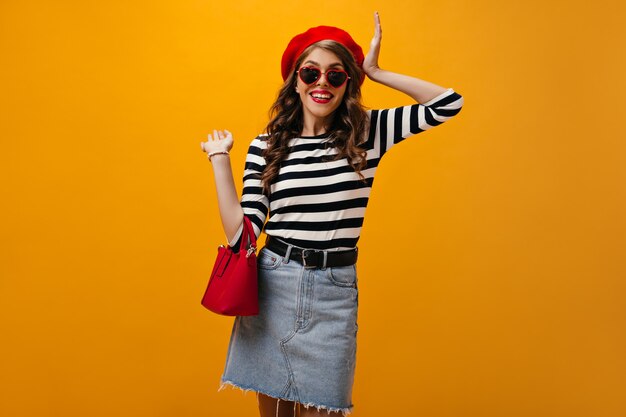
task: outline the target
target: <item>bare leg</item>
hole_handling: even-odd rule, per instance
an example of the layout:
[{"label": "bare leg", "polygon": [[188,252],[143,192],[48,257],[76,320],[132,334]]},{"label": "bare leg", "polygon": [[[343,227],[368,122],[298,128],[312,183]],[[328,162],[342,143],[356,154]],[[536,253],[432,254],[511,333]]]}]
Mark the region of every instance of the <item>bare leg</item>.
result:
[{"label": "bare leg", "polygon": [[279,400],[260,393],[259,392],[258,399],[260,417],[296,417],[295,411],[296,409],[296,405],[293,401]]}]

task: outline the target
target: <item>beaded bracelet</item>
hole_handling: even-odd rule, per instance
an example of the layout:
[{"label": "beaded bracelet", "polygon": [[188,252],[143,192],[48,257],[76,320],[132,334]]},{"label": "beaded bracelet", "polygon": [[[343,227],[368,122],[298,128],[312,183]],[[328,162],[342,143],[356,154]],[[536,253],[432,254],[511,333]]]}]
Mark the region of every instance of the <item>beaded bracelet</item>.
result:
[{"label": "beaded bracelet", "polygon": [[228,155],[230,153],[226,151],[220,151],[218,152],[212,152],[208,154],[208,158],[210,162],[211,161],[211,157],[215,155],[222,154]]}]

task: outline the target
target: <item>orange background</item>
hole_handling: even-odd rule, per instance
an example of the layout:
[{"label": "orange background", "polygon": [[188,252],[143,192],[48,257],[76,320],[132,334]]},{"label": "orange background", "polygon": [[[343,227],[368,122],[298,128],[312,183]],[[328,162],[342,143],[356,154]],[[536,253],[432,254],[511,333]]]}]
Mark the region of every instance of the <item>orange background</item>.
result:
[{"label": "orange background", "polygon": [[[230,389],[217,393],[232,322],[199,306],[219,243],[224,243],[210,164],[198,145],[213,128],[228,128],[236,137],[231,158],[239,191],[247,144],[266,125],[268,109],[281,83],[279,59],[290,37],[320,23],[344,27],[366,50],[373,33],[373,10],[380,10],[383,32],[380,66],[456,89],[466,99],[462,113],[441,126],[403,142],[386,156],[378,171],[359,245],[360,324],[354,397],[356,417],[392,415],[439,417],[616,417],[626,415],[626,263],[626,172],[624,23],[626,16],[624,2],[368,1],[279,2],[275,1],[2,1],[0,5],[1,248],[0,255],[0,416],[160,417],[257,415],[255,396]],[[411,103],[410,98],[367,80],[364,85],[364,104],[376,109]]]}]

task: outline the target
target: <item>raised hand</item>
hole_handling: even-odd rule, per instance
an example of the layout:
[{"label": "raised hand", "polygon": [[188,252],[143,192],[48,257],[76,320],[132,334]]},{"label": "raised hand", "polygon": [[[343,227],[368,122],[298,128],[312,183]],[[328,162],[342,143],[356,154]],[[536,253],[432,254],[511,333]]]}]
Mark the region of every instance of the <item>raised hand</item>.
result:
[{"label": "raised hand", "polygon": [[373,78],[377,71],[379,71],[378,60],[380,51],[380,47],[382,36],[382,31],[380,22],[380,18],[378,12],[374,13],[375,32],[370,44],[370,49],[364,59],[363,66],[364,71],[370,79],[374,79]]},{"label": "raised hand", "polygon": [[209,153],[226,151],[227,153],[233,146],[234,142],[233,137],[231,132],[227,130],[222,131],[214,130],[212,135],[208,133],[208,140],[205,142],[201,142],[201,149],[205,152]]}]

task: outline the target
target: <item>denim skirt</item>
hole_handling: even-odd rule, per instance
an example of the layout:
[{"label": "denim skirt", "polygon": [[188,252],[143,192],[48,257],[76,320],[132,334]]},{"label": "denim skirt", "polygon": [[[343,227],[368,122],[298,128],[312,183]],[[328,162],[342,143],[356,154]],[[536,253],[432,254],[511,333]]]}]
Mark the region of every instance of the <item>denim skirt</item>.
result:
[{"label": "denim skirt", "polygon": [[340,411],[345,415],[352,411],[352,389],[355,370],[357,329],[358,291],[355,265],[312,269],[306,268],[296,261],[286,259],[264,246],[257,256],[259,288],[259,314],[255,316],[239,316],[235,318],[228,349],[224,372],[221,379],[221,388],[227,385],[264,394],[279,399],[297,402],[307,408],[314,407],[319,410]]}]

